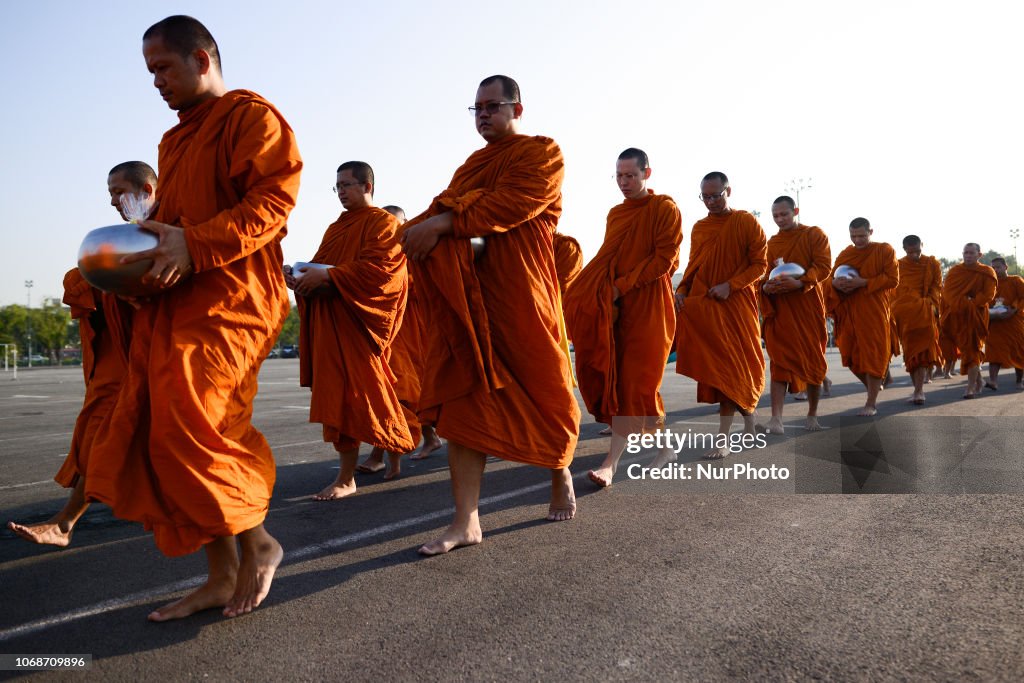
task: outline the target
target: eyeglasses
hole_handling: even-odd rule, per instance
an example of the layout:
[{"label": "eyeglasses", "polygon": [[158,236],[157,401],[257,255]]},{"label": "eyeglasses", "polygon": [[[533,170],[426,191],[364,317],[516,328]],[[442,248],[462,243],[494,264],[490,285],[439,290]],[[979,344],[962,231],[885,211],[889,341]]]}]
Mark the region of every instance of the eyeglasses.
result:
[{"label": "eyeglasses", "polygon": [[335,194],[339,194],[342,192],[347,190],[352,187],[362,186],[364,183],[354,182],[348,183],[339,183],[333,186],[331,189]]},{"label": "eyeglasses", "polygon": [[726,195],[726,190],[717,193],[711,194],[699,194],[698,197],[701,201],[706,202],[716,201]]},{"label": "eyeglasses", "polygon": [[501,106],[506,105],[513,105],[518,104],[518,102],[506,101],[495,102],[489,102],[468,107],[468,111],[475,116],[483,112],[491,115],[496,114]]}]

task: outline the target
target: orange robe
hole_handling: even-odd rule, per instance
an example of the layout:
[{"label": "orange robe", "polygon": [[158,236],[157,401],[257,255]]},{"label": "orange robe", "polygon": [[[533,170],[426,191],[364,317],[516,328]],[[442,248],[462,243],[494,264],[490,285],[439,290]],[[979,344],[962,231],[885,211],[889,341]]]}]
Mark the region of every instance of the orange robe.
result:
[{"label": "orange robe", "polygon": [[[571,461],[578,436],[579,407],[572,392],[569,364],[559,345],[560,305],[552,239],[561,209],[561,186],[564,170],[562,153],[552,139],[514,134],[503,138],[473,153],[455,174],[447,190],[433,200],[428,210],[405,225],[406,229],[436,214],[453,212],[453,233],[441,238],[427,259],[411,263],[416,285],[428,311],[426,358],[430,359],[421,378],[420,410],[438,408],[437,432],[455,443],[502,458],[550,468],[565,468]],[[485,236],[487,249],[475,261],[469,237]]]},{"label": "orange robe", "polygon": [[991,319],[989,325],[989,334],[985,344],[985,357],[990,364],[995,363],[1005,367],[1024,368],[1024,279],[1019,276],[1008,276],[999,278],[995,297],[1002,299],[1007,306],[1014,307],[1018,311],[1009,319]]},{"label": "orange robe", "polygon": [[423,318],[422,305],[418,300],[412,278],[408,276],[408,298],[401,324],[392,343],[388,348],[385,359],[396,378],[395,391],[402,407],[412,441],[417,445],[422,437],[421,425],[432,425],[436,419],[427,412],[420,412],[418,407],[421,390],[421,378],[425,361],[424,354],[424,346],[425,326]]},{"label": "orange robe", "polygon": [[583,256],[581,247],[578,241],[573,237],[556,232],[553,236],[553,244],[555,256],[555,267],[561,296],[564,302],[566,292],[569,286],[573,282],[583,269]]},{"label": "orange robe", "polygon": [[[765,365],[760,332],[757,287],[766,270],[766,236],[755,217],[746,211],[734,210],[725,216],[711,215],[695,223],[691,237],[689,261],[677,291],[685,296],[685,306],[678,316],[676,339],[677,359],[676,372],[691,377],[698,382],[697,401],[707,403],[731,402],[747,415],[754,410],[764,387]],[[710,298],[706,294],[711,287],[729,282],[731,293],[724,301]]]},{"label": "orange robe", "polygon": [[165,133],[160,143],[157,221],[183,227],[194,270],[193,276],[151,299],[134,312],[128,370],[115,405],[94,444],[87,475],[87,497],[109,504],[118,517],[143,522],[165,555],[191,553],[217,538],[237,534],[261,524],[266,515],[275,478],[275,463],[267,440],[250,424],[259,368],[271,349],[289,311],[280,244],[297,195],[302,164],[293,133],[281,114],[264,99],[249,91],[232,91],[179,112],[179,124]]},{"label": "orange robe", "polygon": [[62,301],[71,307],[71,317],[79,321],[79,333],[81,342],[82,366],[86,389],[82,408],[76,420],[68,456],[53,479],[64,487],[74,487],[80,475],[86,473],[90,451],[99,427],[115,402],[127,367],[129,340],[130,306],[116,297],[92,287],[76,268],[68,271],[64,279],[65,294]]},{"label": "orange robe", "polygon": [[[623,434],[654,428],[665,412],[660,387],[675,328],[675,317],[671,278],[679,263],[679,251],[682,240],[681,215],[674,201],[666,195],[657,195],[649,190],[641,199],[627,199],[609,211],[604,241],[596,256],[588,263],[570,289],[565,301],[566,321],[570,337],[574,340],[577,379],[586,405],[597,421],[609,424],[618,432]],[[613,287],[618,288],[621,296],[613,302]],[[612,420],[618,416],[641,418],[637,420]]]},{"label": "orange robe", "polygon": [[761,288],[760,296],[765,346],[770,362],[771,381],[786,383],[791,394],[806,391],[807,385],[821,385],[827,373],[826,352],[828,336],[825,314],[825,283],[831,268],[831,253],[828,238],[820,228],[813,226],[801,226],[795,229],[776,233],[767,243],[768,272],[761,284],[765,282],[777,259],[801,265],[806,271],[800,279],[804,284],[803,288],[780,294],[767,295]]},{"label": "orange robe", "polygon": [[939,305],[942,284],[941,267],[937,259],[923,255],[916,261],[907,256],[898,260],[899,282],[892,298],[891,315],[897,327],[907,372],[912,373],[920,367],[928,368],[941,365],[941,354],[938,344],[938,327],[935,312]]},{"label": "orange robe", "polygon": [[940,317],[940,324],[947,335],[957,346],[961,357],[960,374],[967,375],[971,366],[979,365],[986,359],[982,350],[988,335],[989,319],[988,308],[995,296],[997,285],[997,277],[992,267],[979,263],[970,266],[962,263],[950,268],[943,287]]},{"label": "orange robe", "polygon": [[899,283],[898,261],[890,244],[873,242],[859,250],[853,245],[846,247],[836,259],[835,268],[844,265],[853,266],[869,283],[865,286],[845,295],[834,288],[830,277],[827,307],[835,323],[835,336],[844,366],[850,368],[855,375],[865,374],[882,379],[885,375],[892,355],[891,340],[890,306],[891,292]]},{"label": "orange robe", "polygon": [[297,296],[300,318],[300,386],[311,386],[310,422],[323,424],[324,440],[333,443],[339,452],[357,448],[361,441],[400,454],[415,448],[395,387],[397,380],[388,363],[387,354],[402,323],[408,292],[406,261],[396,240],[397,218],[380,208],[366,207],[344,213],[328,228],[312,261],[335,266],[327,271],[332,288],[309,297]]}]

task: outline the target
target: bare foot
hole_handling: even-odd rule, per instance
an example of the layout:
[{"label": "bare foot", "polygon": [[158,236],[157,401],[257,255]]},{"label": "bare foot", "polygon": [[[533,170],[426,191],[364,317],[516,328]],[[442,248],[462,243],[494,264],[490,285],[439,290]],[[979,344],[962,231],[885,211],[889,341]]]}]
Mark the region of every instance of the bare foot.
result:
[{"label": "bare foot", "polygon": [[430,438],[426,439],[420,450],[410,456],[410,460],[421,460],[427,458],[435,451],[442,447],[442,443],[439,437],[433,432],[431,432]]},{"label": "bare foot", "polygon": [[857,416],[874,416],[878,413],[876,407],[865,405],[857,414]]},{"label": "bare foot", "polygon": [[608,436],[612,435],[613,431],[611,427],[609,426],[597,433],[602,436]]},{"label": "bare foot", "polygon": [[806,416],[804,428],[807,431],[823,431],[829,429],[817,421],[817,416]]},{"label": "bare foot", "polygon": [[665,448],[667,449],[662,449],[651,463],[649,468],[656,469],[665,467],[668,463],[678,461],[678,456],[672,448]]},{"label": "bare foot", "polygon": [[795,394],[794,394],[793,398],[797,401],[803,401],[807,400],[807,393],[805,392],[799,392]]},{"label": "bare foot", "polygon": [[757,429],[769,434],[784,435],[784,428],[780,418],[776,416],[772,416],[766,424],[758,424]]},{"label": "bare foot", "polygon": [[234,617],[248,613],[260,605],[269,592],[274,575],[283,558],[283,549],[275,539],[264,531],[258,541],[250,544],[242,543],[238,575],[234,591],[223,611],[225,617]]},{"label": "bare foot", "polygon": [[180,599],[170,603],[148,614],[148,621],[161,622],[184,618],[198,612],[227,605],[235,591],[236,577],[232,575],[217,579],[208,579],[204,585]]},{"label": "bare foot", "polygon": [[315,500],[321,501],[336,500],[348,496],[355,493],[357,489],[354,480],[346,483],[339,478],[333,483],[325,488],[320,492],[311,497]]},{"label": "bare foot", "polygon": [[998,385],[989,381],[985,381],[984,383],[984,387],[993,391],[998,391]]},{"label": "bare foot", "polygon": [[20,537],[31,542],[44,545],[52,545],[60,547],[67,547],[70,543],[74,526],[65,522],[52,520],[30,525],[22,525],[12,521],[8,522],[8,528]]},{"label": "bare foot", "polygon": [[361,473],[370,474],[379,472],[385,469],[385,464],[383,459],[384,453],[383,449],[374,448],[364,461],[356,466],[355,471]]},{"label": "bare foot", "polygon": [[609,467],[600,467],[599,469],[588,471],[588,477],[596,486],[603,488],[610,486],[614,475],[614,470]]},{"label": "bare foot", "polygon": [[831,397],[831,388],[833,383],[827,376],[822,384],[821,396],[826,397]]},{"label": "bare foot", "polygon": [[550,521],[565,521],[573,519],[577,509],[572,477],[567,467],[552,472],[552,488],[548,514],[546,519]]},{"label": "bare foot", "polygon": [[911,398],[906,402],[916,405],[923,405],[925,402],[925,396],[923,392],[914,392]]},{"label": "bare foot", "polygon": [[1024,390],[1024,382],[1019,382],[1015,384],[1017,390]]},{"label": "bare foot", "polygon": [[448,527],[440,537],[422,546],[418,550],[419,554],[426,556],[432,556],[446,553],[458,547],[468,546],[478,544],[482,541],[482,532],[478,523],[467,529],[457,529],[452,526]]},{"label": "bare foot", "polygon": [[721,447],[709,451],[705,453],[702,457],[706,459],[714,460],[723,459],[729,455],[729,447]]},{"label": "bare foot", "polygon": [[389,464],[388,469],[383,479],[385,481],[390,481],[399,478],[401,474],[400,460],[403,454],[394,454],[389,452],[388,455]]}]

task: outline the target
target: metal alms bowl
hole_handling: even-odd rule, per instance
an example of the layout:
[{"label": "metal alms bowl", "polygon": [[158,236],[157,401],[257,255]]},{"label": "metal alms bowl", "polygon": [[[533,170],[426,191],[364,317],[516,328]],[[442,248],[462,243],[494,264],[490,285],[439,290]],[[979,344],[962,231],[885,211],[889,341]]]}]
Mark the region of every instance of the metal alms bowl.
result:
[{"label": "metal alms bowl", "polygon": [[486,240],[482,237],[474,237],[469,240],[473,250],[474,260],[480,258],[486,249]]},{"label": "metal alms bowl", "polygon": [[835,269],[834,279],[851,279],[860,277],[859,272],[851,266],[847,265],[842,265]]},{"label": "metal alms bowl", "polygon": [[294,277],[298,279],[302,277],[304,273],[299,269],[316,270],[325,269],[323,270],[334,268],[333,265],[310,262],[296,262],[292,267],[292,273]]},{"label": "metal alms bowl", "polygon": [[799,278],[803,276],[807,271],[797,263],[782,263],[771,270],[768,278],[773,280],[785,277]]},{"label": "metal alms bowl", "polygon": [[146,296],[162,290],[155,282],[144,282],[143,277],[153,266],[153,260],[145,260],[127,264],[120,264],[121,257],[155,248],[158,244],[158,236],[133,224],[120,224],[94,229],[86,235],[79,250],[78,265],[83,277],[93,286],[104,291],[126,296]]}]

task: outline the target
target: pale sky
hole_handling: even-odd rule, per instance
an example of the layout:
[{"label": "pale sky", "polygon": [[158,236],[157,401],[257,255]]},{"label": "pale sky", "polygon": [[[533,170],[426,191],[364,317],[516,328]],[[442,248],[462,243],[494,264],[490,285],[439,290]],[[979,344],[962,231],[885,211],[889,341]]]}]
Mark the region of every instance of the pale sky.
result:
[{"label": "pale sky", "polygon": [[697,196],[702,175],[720,169],[732,179],[732,207],[761,211],[761,224],[773,235],[770,205],[792,179],[814,179],[800,197],[804,222],[825,228],[835,255],[848,244],[847,225],[857,215],[870,219],[877,240],[899,245],[908,232],[922,236],[926,253],[956,258],[966,240],[1012,255],[1011,229],[1024,227],[1012,194],[1024,186],[1020,101],[1024,11],[1020,2],[828,1],[648,2],[335,2],[40,2],[0,2],[0,131],[0,305],[26,302],[25,280],[33,280],[32,303],[62,294],[62,274],[75,265],[82,237],[92,228],[120,222],[106,195],[106,172],[122,160],[141,159],[155,166],[159,139],[177,120],[153,87],[141,55],[141,33],[168,14],[189,13],[204,22],[220,44],[227,87],[256,90],[275,104],[294,128],[305,163],[299,200],[284,243],[285,261],[308,260],[341,208],[331,189],[340,162],[363,159],[375,168],[377,204],[399,204],[412,216],[424,210],[469,153],[483,145],[467,112],[480,79],[499,72],[519,80],[524,103],[523,133],[549,135],[560,144],[567,160],[561,230],[579,239],[589,260],[601,245],[608,210],[622,199],[613,181],[615,158],[627,146],[648,152],[654,172],[648,187],[674,197],[683,212],[685,265],[691,225],[706,214]]}]

